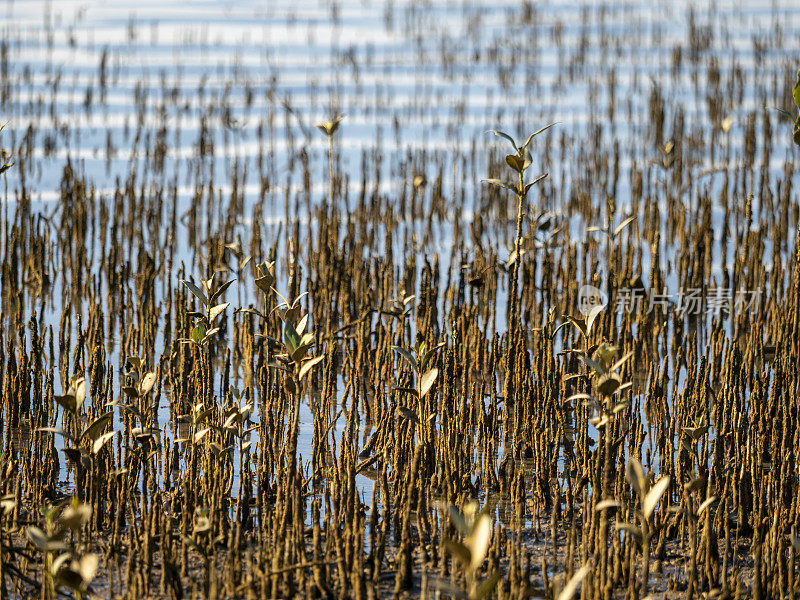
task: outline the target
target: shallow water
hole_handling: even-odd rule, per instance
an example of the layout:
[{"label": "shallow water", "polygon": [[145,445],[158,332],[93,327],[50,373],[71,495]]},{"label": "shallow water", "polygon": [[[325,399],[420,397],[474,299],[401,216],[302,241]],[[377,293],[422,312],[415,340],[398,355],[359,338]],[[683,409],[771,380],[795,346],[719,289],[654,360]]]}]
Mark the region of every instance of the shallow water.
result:
[{"label": "shallow water", "polygon": [[[696,135],[712,135],[715,126],[695,82],[707,80],[708,56],[716,56],[723,81],[734,68],[758,79],[759,87],[742,89],[740,102],[729,108],[730,138],[741,136],[748,114],[778,103],[800,48],[800,7],[794,2],[724,2],[711,9],[687,2],[557,3],[400,1],[284,2],[209,2],[190,0],[173,7],[161,2],[27,2],[7,2],[0,11],[3,15],[2,102],[2,144],[13,149],[18,164],[0,183],[4,215],[14,212],[24,192],[33,212],[51,216],[59,206],[61,173],[67,160],[90,180],[101,199],[114,193],[116,179],[126,180],[135,168],[134,187],[155,191],[167,182],[177,195],[179,215],[190,209],[197,186],[213,185],[215,195],[230,196],[232,165],[248,175],[236,183],[248,216],[261,195],[260,178],[268,178],[266,230],[275,236],[290,217],[299,219],[305,235],[313,235],[314,223],[286,209],[284,197],[304,194],[299,151],[308,151],[313,203],[327,195],[326,141],[312,126],[335,111],[346,115],[337,143],[338,167],[349,181],[351,202],[362,182],[362,159],[382,154],[380,167],[367,169],[366,187],[388,195],[411,187],[403,166],[442,161],[442,188],[450,193],[451,222],[436,228],[424,251],[449,264],[455,221],[468,225],[482,209],[475,202],[491,156],[498,156],[503,143],[484,131],[497,127],[516,133],[559,122],[533,150],[534,168],[551,174],[535,203],[568,219],[571,236],[579,240],[588,224],[565,208],[572,191],[585,187],[601,201],[600,188],[570,168],[576,156],[595,147],[620,146],[618,205],[624,215],[632,165],[660,158],[651,143],[648,98],[654,85],[672,105],[681,105]],[[680,44],[688,55],[691,34],[700,30],[712,36],[708,46],[696,50],[704,59],[673,72],[673,49]],[[510,219],[490,224],[483,241],[507,259],[514,226]],[[53,296],[43,309],[56,326],[63,296],[70,284],[55,275]],[[308,403],[301,410],[300,454],[311,456],[312,417]],[[537,165],[540,146],[563,143],[562,162]],[[787,145],[786,155],[771,156],[767,176],[777,177],[796,152]],[[721,159],[687,152],[696,173],[720,165]],[[160,135],[165,145],[159,172],[145,155]],[[181,238],[175,263],[197,264],[189,243]],[[423,236],[424,222],[405,220],[394,239],[408,232]],[[726,254],[713,257],[718,274],[732,261],[732,238]],[[197,151],[202,136],[215,147],[212,157],[200,158]],[[170,438],[180,437],[162,409],[161,422]],[[110,339],[107,360],[116,366],[119,348]],[[246,241],[252,223],[244,218],[237,232]],[[358,476],[368,505],[371,480]],[[735,144],[728,161],[735,165],[743,159]],[[252,289],[239,300],[243,306],[256,300]],[[714,173],[706,179],[712,190],[722,182]],[[502,297],[498,302],[498,325],[505,322]],[[678,281],[666,280],[667,289],[677,292]],[[616,116],[608,117],[612,90]],[[786,135],[784,130],[773,126],[772,136]],[[643,256],[645,273],[652,258]],[[198,229],[207,226],[201,213]]]}]

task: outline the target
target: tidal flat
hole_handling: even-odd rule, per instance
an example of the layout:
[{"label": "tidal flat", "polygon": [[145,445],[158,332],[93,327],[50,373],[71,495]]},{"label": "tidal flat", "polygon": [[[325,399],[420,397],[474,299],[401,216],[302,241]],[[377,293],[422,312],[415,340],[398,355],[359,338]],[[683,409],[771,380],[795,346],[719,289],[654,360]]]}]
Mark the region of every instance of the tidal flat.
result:
[{"label": "tidal flat", "polygon": [[456,0],[97,1],[6,0],[0,11],[0,600],[350,598],[544,599],[549,600],[799,598],[800,590],[800,198],[794,186],[800,146],[800,6],[790,0],[765,2]]}]

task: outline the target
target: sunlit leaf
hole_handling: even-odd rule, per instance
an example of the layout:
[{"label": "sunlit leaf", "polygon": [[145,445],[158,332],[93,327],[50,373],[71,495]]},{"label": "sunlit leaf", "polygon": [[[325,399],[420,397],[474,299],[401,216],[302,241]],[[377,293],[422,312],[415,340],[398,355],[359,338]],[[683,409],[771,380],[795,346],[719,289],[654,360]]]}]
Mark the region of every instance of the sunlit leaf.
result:
[{"label": "sunlit leaf", "polygon": [[152,372],[148,372],[142,379],[140,387],[142,396],[147,395],[153,388],[157,380],[156,374]]},{"label": "sunlit leaf", "polygon": [[476,522],[470,535],[466,541],[466,546],[470,549],[471,557],[470,565],[473,570],[481,565],[487,554],[492,532],[491,520],[488,515],[481,515]]},{"label": "sunlit leaf", "polygon": [[220,316],[229,305],[229,303],[224,303],[215,306],[209,310],[209,321],[213,324],[215,320]]},{"label": "sunlit leaf", "polygon": [[516,187],[512,184],[498,179],[484,179],[482,181],[491,185],[507,189],[516,193],[517,191]]},{"label": "sunlit leaf", "polygon": [[570,579],[561,591],[557,597],[557,600],[571,600],[577,591],[578,587],[587,574],[591,571],[591,564],[586,564],[577,571]]},{"label": "sunlit leaf", "polygon": [[629,217],[623,221],[614,229],[613,234],[614,237],[618,236],[622,230],[635,220],[636,220],[636,215]]},{"label": "sunlit leaf", "polygon": [[621,503],[618,501],[609,499],[598,502],[598,503],[595,507],[595,511],[600,511],[610,509],[614,509],[621,508]]},{"label": "sunlit leaf", "polygon": [[662,496],[669,486],[670,480],[670,476],[665,476],[657,481],[646,495],[642,501],[642,512],[645,519],[649,519]]},{"label": "sunlit leaf", "polygon": [[296,327],[296,330],[299,335],[303,336],[308,323],[309,315],[307,314],[301,318]]},{"label": "sunlit leaf", "polygon": [[73,569],[77,571],[83,581],[84,586],[92,582],[97,572],[99,564],[99,560],[96,555],[91,553],[83,556],[80,560],[73,564]]},{"label": "sunlit leaf", "polygon": [[697,511],[698,516],[702,514],[705,510],[711,506],[716,499],[716,496],[711,496],[705,500],[699,507]]},{"label": "sunlit leaf", "polygon": [[421,377],[419,385],[419,399],[423,398],[430,390],[435,382],[438,375],[438,369],[435,368],[428,371]]},{"label": "sunlit leaf", "polygon": [[112,431],[104,434],[95,439],[92,445],[92,453],[97,454],[107,442],[111,439],[116,435],[116,431]]},{"label": "sunlit leaf", "polygon": [[304,362],[299,372],[298,378],[301,382],[303,378],[313,367],[324,359],[324,355],[321,355],[314,358],[308,360]]}]

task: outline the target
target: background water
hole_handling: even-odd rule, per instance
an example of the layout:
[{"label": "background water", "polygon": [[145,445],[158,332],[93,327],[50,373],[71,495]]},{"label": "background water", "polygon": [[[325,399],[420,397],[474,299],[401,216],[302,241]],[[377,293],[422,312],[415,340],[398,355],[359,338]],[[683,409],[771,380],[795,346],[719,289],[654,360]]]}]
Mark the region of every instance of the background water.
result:
[{"label": "background water", "polygon": [[[262,195],[262,181],[268,180],[266,228],[276,233],[287,220],[286,196],[302,193],[301,151],[308,153],[315,202],[327,193],[326,142],[312,125],[336,113],[347,115],[337,140],[339,167],[353,191],[364,185],[390,195],[410,188],[409,166],[433,179],[440,169],[452,217],[468,224],[479,210],[478,189],[503,142],[485,132],[497,127],[519,136],[556,120],[560,124],[533,147],[534,170],[551,173],[536,202],[566,218],[576,234],[588,225],[565,209],[566,201],[578,187],[602,200],[601,187],[571,168],[581,154],[618,145],[622,172],[616,200],[624,213],[631,166],[661,158],[653,140],[649,104],[654,88],[660,92],[671,116],[680,108],[695,135],[719,135],[719,116],[731,118],[729,167],[742,160],[742,136],[748,116],[771,104],[785,105],[786,81],[791,81],[800,57],[800,4],[789,0],[702,3],[656,0],[617,2],[320,1],[218,2],[190,0],[178,3],[140,2],[11,1],[1,4],[0,122],[8,122],[0,143],[13,151],[18,164],[0,181],[4,215],[11,214],[23,193],[30,198],[32,211],[51,216],[58,206],[63,168],[68,161],[93,184],[99,197],[107,197],[136,170],[135,186],[154,192],[168,182],[177,184],[179,214],[187,211],[197,187],[206,185],[225,198],[232,190],[231,172],[246,173],[238,184],[246,207],[238,234],[248,238],[250,208]],[[724,85],[749,80],[722,116],[708,113],[713,68]],[[513,226],[507,221],[492,223],[486,242],[495,246],[501,259],[507,257]],[[446,265],[453,235],[446,225],[436,229],[426,252],[438,252]],[[788,142],[770,160],[769,175],[778,176],[795,151]],[[695,173],[720,166],[720,158],[687,151]],[[43,307],[58,322],[60,291],[70,285],[56,276],[53,299]],[[311,416],[306,406],[300,451],[309,456]],[[161,141],[164,151],[162,170],[153,170],[147,155]],[[197,264],[187,241],[179,239],[186,265]],[[199,144],[214,143],[213,157],[199,157]],[[423,223],[406,222],[399,230],[422,233]],[[719,269],[733,259],[726,253],[714,257]],[[682,48],[680,67],[676,68],[676,48]],[[304,224],[308,216],[288,210]]]}]

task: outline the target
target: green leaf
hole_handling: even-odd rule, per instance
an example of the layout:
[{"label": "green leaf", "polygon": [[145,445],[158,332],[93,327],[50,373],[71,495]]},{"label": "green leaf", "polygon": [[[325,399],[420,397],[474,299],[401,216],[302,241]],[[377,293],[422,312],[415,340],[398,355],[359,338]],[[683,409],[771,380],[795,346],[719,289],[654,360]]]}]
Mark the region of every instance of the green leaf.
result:
[{"label": "green leaf", "polygon": [[227,281],[219,286],[216,291],[212,294],[209,300],[208,304],[213,304],[218,298],[222,296],[229,287],[237,280],[232,279]]},{"label": "green leaf", "polygon": [[567,314],[566,317],[575,327],[577,329],[582,333],[584,337],[588,337],[588,332],[585,319],[583,316],[577,317],[573,317]]},{"label": "green leaf", "polygon": [[284,325],[283,343],[287,350],[288,354],[292,355],[297,349],[301,342],[301,339],[291,322],[287,320]]},{"label": "green leaf", "polygon": [[120,409],[130,413],[137,417],[140,422],[144,422],[146,417],[142,414],[136,406],[129,404],[120,404],[119,407]]},{"label": "green leaf", "polygon": [[422,357],[422,361],[419,367],[422,370],[424,370],[432,357],[442,348],[446,346],[446,342],[441,342],[429,350],[425,351]]},{"label": "green leaf", "polygon": [[418,370],[417,362],[415,358],[412,353],[405,349],[401,347],[397,346],[392,346],[393,350],[409,363],[412,368],[415,372]]},{"label": "green leaf", "polygon": [[418,393],[416,389],[412,388],[402,387],[395,387],[394,389],[399,392],[406,393],[413,395],[414,397],[418,397]]},{"label": "green leaf", "polygon": [[458,529],[461,534],[465,536],[469,534],[469,529],[465,520],[463,516],[459,510],[453,505],[446,504],[449,514],[450,519],[454,526]]},{"label": "green leaf", "polygon": [[445,540],[444,544],[446,548],[455,558],[466,566],[471,564],[471,552],[464,544],[451,540]]},{"label": "green leaf", "polygon": [[508,165],[515,171],[519,173],[524,170],[524,162],[522,158],[514,154],[510,154],[505,156],[505,160]]},{"label": "green leaf", "polygon": [[209,301],[205,293],[193,283],[187,280],[183,280],[182,282],[189,290],[192,294],[207,306],[209,305]]},{"label": "green leaf", "polygon": [[76,407],[75,396],[68,394],[63,395],[58,395],[54,396],[54,400],[59,404],[66,410],[73,413],[76,413]]},{"label": "green leaf", "polygon": [[792,90],[792,94],[795,105],[800,109],[800,71],[798,69],[797,78]]},{"label": "green leaf", "polygon": [[531,182],[525,185],[524,190],[524,195],[527,196],[529,189],[533,186],[537,184],[549,176],[549,173],[544,173]]},{"label": "green leaf", "polygon": [[412,410],[402,405],[398,405],[398,411],[402,417],[417,424],[421,423],[420,422],[419,418],[416,413]]},{"label": "green leaf", "polygon": [[528,137],[525,144],[521,147],[527,149],[528,146],[533,139],[533,138],[537,136],[551,127],[557,124],[557,122],[553,122],[533,133]]},{"label": "green leaf", "polygon": [[621,381],[619,377],[615,372],[607,375],[603,375],[598,382],[597,389],[603,396],[610,396],[614,394],[621,385]]},{"label": "green leaf", "polygon": [[94,441],[99,437],[102,431],[111,421],[113,417],[113,411],[108,411],[100,416],[91,423],[83,433],[82,437]]},{"label": "green leaf", "polygon": [[791,121],[795,121],[795,117],[792,114],[785,110],[781,109],[777,107],[771,107],[765,106],[765,108],[772,109],[778,111],[783,116]]},{"label": "green leaf", "polygon": [[522,162],[522,171],[525,171],[532,163],[532,158],[530,153],[527,148],[523,148],[520,154],[520,158]]},{"label": "green leaf", "polygon": [[478,600],[480,600],[486,597],[490,596],[502,576],[496,571],[490,574],[481,584],[478,588],[476,594]]},{"label": "green leaf", "polygon": [[206,333],[206,329],[204,325],[200,324],[193,328],[191,336],[193,341],[199,344],[204,338]]},{"label": "green leaf", "polygon": [[491,185],[507,189],[516,193],[518,189],[511,184],[498,179],[484,179],[482,181]]},{"label": "green leaf", "polygon": [[505,133],[501,131],[497,130],[488,130],[488,132],[492,133],[498,136],[507,140],[512,146],[515,152],[518,148],[515,141],[512,137]]},{"label": "green leaf", "polygon": [[66,431],[62,429],[53,427],[42,427],[37,429],[34,431],[41,432],[45,432],[60,435],[66,439],[70,440],[74,443],[78,443],[77,442],[74,437]]}]

